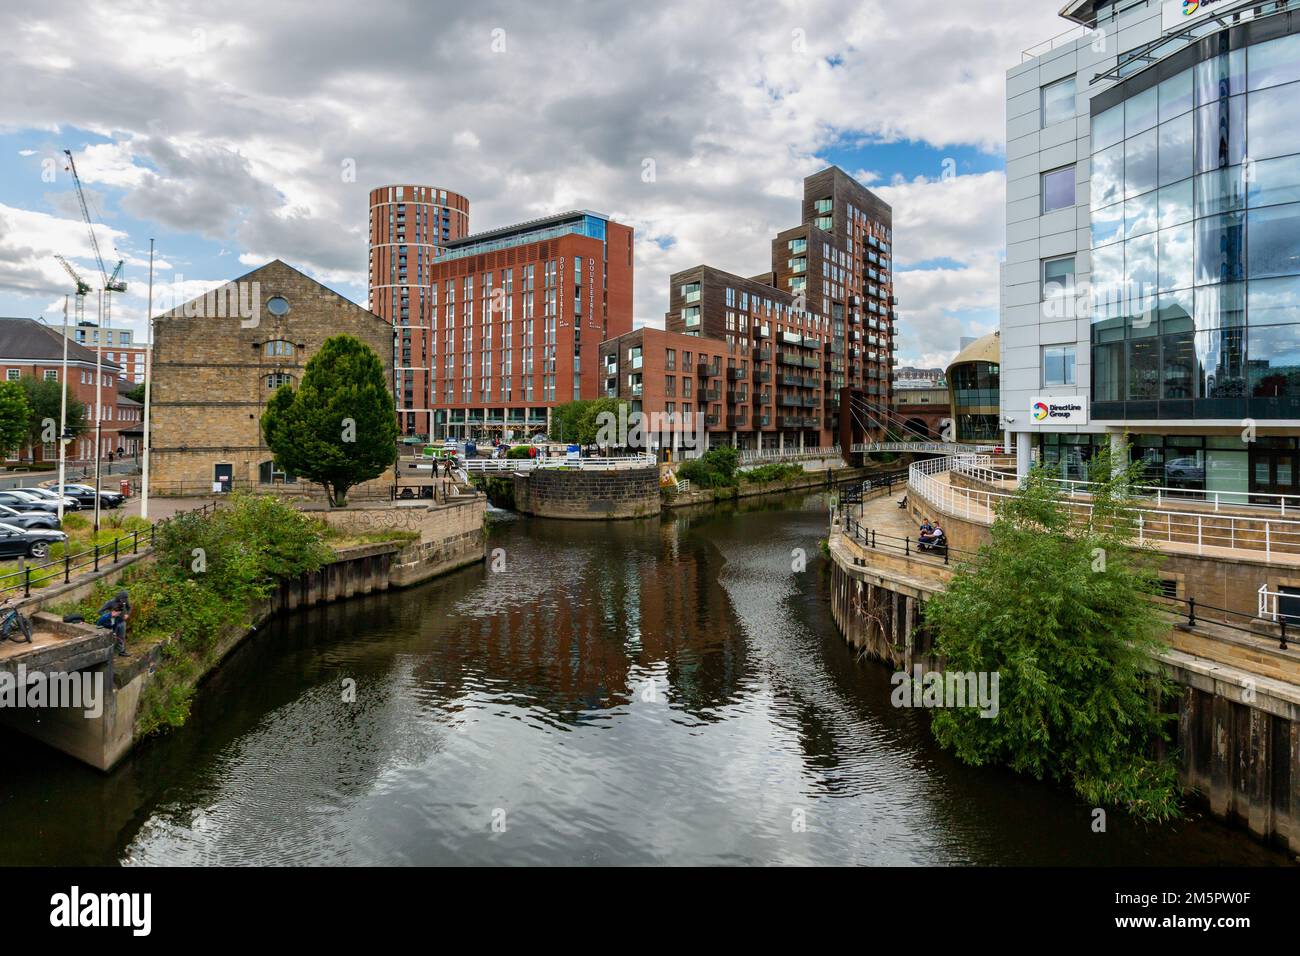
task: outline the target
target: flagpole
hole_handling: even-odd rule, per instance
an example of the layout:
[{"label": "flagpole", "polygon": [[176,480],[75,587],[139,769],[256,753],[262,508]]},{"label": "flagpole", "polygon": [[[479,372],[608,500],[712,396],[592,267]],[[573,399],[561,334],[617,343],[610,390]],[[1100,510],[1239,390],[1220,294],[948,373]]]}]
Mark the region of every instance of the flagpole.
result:
[{"label": "flagpole", "polygon": [[148,519],[151,439],[150,427],[151,395],[152,333],[152,296],[154,257],[154,239],[150,239],[150,251],[148,301],[148,308],[146,316],[146,341],[143,428],[143,456],[141,498],[141,517]]},{"label": "flagpole", "polygon": [[104,329],[103,323],[105,291],[101,289],[98,298],[98,318],[96,358],[96,395],[95,402],[96,408],[95,451],[95,504],[93,530],[97,534],[100,528],[100,512],[101,508],[100,495],[100,461],[102,449],[102,357]]},{"label": "flagpole", "polygon": [[58,440],[59,445],[58,502],[58,518],[61,528],[64,515],[67,440],[65,440],[67,428],[67,415],[68,369],[67,364],[69,333],[68,322],[68,298],[65,294],[63,314],[63,331],[61,385],[61,407]]}]

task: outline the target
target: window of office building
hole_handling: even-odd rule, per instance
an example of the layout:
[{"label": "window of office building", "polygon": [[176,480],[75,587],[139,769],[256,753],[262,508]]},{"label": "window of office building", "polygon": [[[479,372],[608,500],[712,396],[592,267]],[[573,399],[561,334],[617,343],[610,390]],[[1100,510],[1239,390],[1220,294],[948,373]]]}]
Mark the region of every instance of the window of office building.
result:
[{"label": "window of office building", "polygon": [[1071,166],[1042,174],[1042,212],[1047,213],[1060,209],[1075,205],[1075,167]]},{"label": "window of office building", "polygon": [[1076,81],[1073,76],[1042,87],[1041,94],[1042,127],[1045,127],[1071,119],[1075,114]]},{"label": "window of office building", "polygon": [[1076,350],[1074,345],[1066,346],[1044,346],[1042,352],[1043,386],[1073,386],[1075,382],[1075,360]]},{"label": "window of office building", "polygon": [[1072,294],[1075,287],[1075,257],[1067,256],[1043,261],[1042,288],[1042,301],[1051,301]]}]

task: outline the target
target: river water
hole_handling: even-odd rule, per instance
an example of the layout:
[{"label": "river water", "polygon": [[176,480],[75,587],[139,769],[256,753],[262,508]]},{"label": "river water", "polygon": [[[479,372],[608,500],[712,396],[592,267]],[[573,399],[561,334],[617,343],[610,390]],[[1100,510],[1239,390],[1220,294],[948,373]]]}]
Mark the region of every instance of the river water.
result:
[{"label": "river water", "polygon": [[6,756],[0,787],[0,864],[1270,864],[1287,858],[1201,815],[1174,826],[1148,829],[1112,811],[1105,833],[1093,833],[1091,810],[1061,789],[990,768],[966,768],[932,744],[924,713],[891,708],[889,670],[856,657],[840,638],[829,613],[827,568],[818,548],[827,524],[824,498],[810,495],[641,522],[585,524],[495,515],[490,544],[504,570],[476,567],[419,587],[283,616],[241,647],[200,691],[188,726],[142,747],[114,774],[103,776],[21,737],[0,735]]}]

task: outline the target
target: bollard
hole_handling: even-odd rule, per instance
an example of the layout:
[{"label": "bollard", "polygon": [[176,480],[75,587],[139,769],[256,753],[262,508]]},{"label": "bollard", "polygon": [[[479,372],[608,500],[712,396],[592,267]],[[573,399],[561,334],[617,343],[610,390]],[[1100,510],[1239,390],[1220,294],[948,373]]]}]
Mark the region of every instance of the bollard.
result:
[{"label": "bollard", "polygon": [[25,566],[24,597],[30,597],[31,589],[31,570],[30,566]]},{"label": "bollard", "polygon": [[94,546],[94,570],[96,573],[99,569],[99,545],[96,543]]},{"label": "bollard", "polygon": [[1188,598],[1189,610],[1188,626],[1195,626],[1197,622],[1196,617],[1196,603],[1194,598]]},{"label": "bollard", "polygon": [[65,578],[64,583],[66,584],[70,582],[71,557],[65,545],[65,553],[64,564]]}]

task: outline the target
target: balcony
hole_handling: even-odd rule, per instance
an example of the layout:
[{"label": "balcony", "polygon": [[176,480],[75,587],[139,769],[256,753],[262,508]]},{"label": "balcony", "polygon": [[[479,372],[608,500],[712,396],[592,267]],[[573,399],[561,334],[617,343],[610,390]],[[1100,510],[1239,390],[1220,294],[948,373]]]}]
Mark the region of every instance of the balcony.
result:
[{"label": "balcony", "polygon": [[814,356],[807,356],[803,358],[801,364],[806,368],[820,368],[822,359],[818,354]]},{"label": "balcony", "polygon": [[794,366],[800,366],[804,363],[799,355],[792,353],[782,352],[780,356],[780,361],[782,364]]},{"label": "balcony", "polygon": [[803,406],[806,408],[814,408],[818,407],[819,403],[818,399],[814,396],[806,396],[803,400]]},{"label": "balcony", "polygon": [[763,428],[770,427],[772,422],[771,416],[767,415],[756,416],[753,419],[753,428]]},{"label": "balcony", "polygon": [[727,427],[733,429],[747,427],[748,423],[748,415],[728,415],[726,421]]},{"label": "balcony", "polygon": [[743,370],[736,368],[727,368],[727,379],[732,382],[744,380],[746,376]]},{"label": "balcony", "polygon": [[756,362],[770,362],[772,358],[772,352],[770,348],[764,347],[758,347],[753,349],[753,360]]},{"label": "balcony", "polygon": [[721,390],[716,387],[711,389],[701,390],[699,394],[699,400],[706,402],[716,402],[721,400]]},{"label": "balcony", "polygon": [[728,404],[734,405],[747,403],[749,400],[749,396],[748,392],[743,390],[739,391],[732,390],[726,393],[726,400]]},{"label": "balcony", "polygon": [[771,382],[772,374],[770,370],[755,370],[753,374],[753,381],[759,384]]},{"label": "balcony", "polygon": [[717,427],[720,423],[720,416],[716,414],[709,414],[705,416],[705,423],[706,427]]},{"label": "balcony", "polygon": [[770,405],[772,401],[771,393],[767,392],[761,392],[756,394],[754,403],[759,406]]},{"label": "balcony", "polygon": [[771,337],[770,336],[770,327],[763,325],[755,325],[753,331],[753,338],[757,340]]},{"label": "balcony", "polygon": [[784,373],[779,377],[779,384],[792,387],[802,387],[804,379],[801,376]]}]

